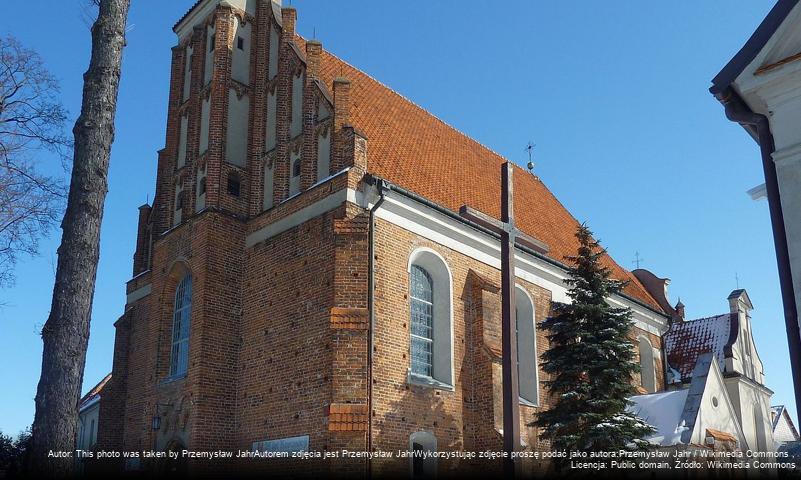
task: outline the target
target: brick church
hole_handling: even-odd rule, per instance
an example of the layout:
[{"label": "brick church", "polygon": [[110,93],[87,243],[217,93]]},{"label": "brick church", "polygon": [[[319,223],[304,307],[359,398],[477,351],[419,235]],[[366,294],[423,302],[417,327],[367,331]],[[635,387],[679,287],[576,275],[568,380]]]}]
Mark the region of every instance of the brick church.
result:
[{"label": "brick church", "polygon": [[[500,166],[507,160],[449,126],[409,100],[295,32],[296,10],[273,0],[200,0],[175,24],[165,148],[159,151],[154,204],[140,206],[137,242],[124,313],[117,322],[112,376],[103,392],[98,439],[99,449],[136,450],[324,451],[329,450],[502,450],[500,339],[500,237],[464,216],[466,210],[500,217]],[[549,402],[537,356],[549,346],[536,325],[548,315],[552,301],[566,301],[564,256],[575,253],[577,222],[537,177],[515,166],[515,202],[518,227],[537,242],[517,246],[516,257],[521,440],[525,450],[545,447],[529,423]],[[609,301],[632,310],[636,326],[630,335],[643,363],[640,393],[663,391],[667,385],[662,339],[676,313],[650,278],[642,280],[607,257],[604,261],[617,279],[629,281],[624,294]],[[148,459],[127,459],[118,466],[131,470],[154,467]],[[394,466],[429,473],[437,464],[412,465],[408,462]],[[189,460],[179,468],[204,468],[203,460]],[[250,469],[265,464],[243,459]]]}]

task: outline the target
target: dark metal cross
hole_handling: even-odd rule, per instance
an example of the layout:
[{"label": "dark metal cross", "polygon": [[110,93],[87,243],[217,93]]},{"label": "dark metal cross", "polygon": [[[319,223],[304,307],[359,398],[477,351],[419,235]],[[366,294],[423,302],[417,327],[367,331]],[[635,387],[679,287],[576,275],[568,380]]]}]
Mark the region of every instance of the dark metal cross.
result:
[{"label": "dark metal cross", "polygon": [[635,254],[635,258],[633,262],[636,266],[637,269],[639,269],[641,264],[644,260],[640,255],[638,251],[636,251]]},{"label": "dark metal cross", "polygon": [[504,451],[508,454],[503,465],[506,475],[515,475],[515,462],[512,458],[513,453],[520,450],[519,388],[518,381],[515,282],[515,247],[524,247],[539,253],[548,253],[547,244],[525,234],[516,228],[514,218],[513,185],[513,165],[507,161],[501,167],[501,221],[463,205],[459,214],[475,223],[501,236],[501,268],[502,316],[502,372],[503,394],[503,433]]}]

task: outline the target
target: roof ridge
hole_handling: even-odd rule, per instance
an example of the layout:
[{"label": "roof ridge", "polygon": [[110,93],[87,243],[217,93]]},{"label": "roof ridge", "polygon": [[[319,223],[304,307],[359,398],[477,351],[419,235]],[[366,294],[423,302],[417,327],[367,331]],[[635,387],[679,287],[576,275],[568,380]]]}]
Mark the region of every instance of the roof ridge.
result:
[{"label": "roof ridge", "polygon": [[694,322],[707,320],[716,319],[723,317],[726,317],[731,315],[731,313],[723,313],[725,314],[720,314],[708,316],[690,320],[685,320],[684,322],[676,323],[679,324],[685,324]]},{"label": "roof ridge", "polygon": [[[429,120],[433,120],[467,144],[469,148],[475,151],[477,161],[491,167],[491,160],[488,155],[503,162],[508,162],[519,169],[522,174],[529,173],[519,164],[501,154],[440,118],[427,109],[394,89],[369,73],[337,55],[329,49],[324,47],[323,54],[328,56],[335,62],[339,62],[338,67],[350,69],[352,74],[369,82],[415,110]],[[604,248],[608,262],[608,267],[620,269],[620,280],[629,283],[637,291],[638,295],[626,292],[621,292],[632,298],[644,297],[639,300],[649,304],[651,308],[657,308],[658,304],[647,290],[631,271],[624,267],[615,260],[606,248]],[[572,220],[574,226],[582,224],[565,205],[537,175],[530,175],[536,188],[542,188],[547,196]],[[308,40],[295,31],[293,40],[295,44],[300,43],[299,47]],[[329,70],[329,74],[346,75],[341,70],[337,73]],[[352,77],[352,81],[357,79]]]},{"label": "roof ridge", "polygon": [[[327,49],[324,49],[324,51],[349,67],[357,71],[366,77],[375,82],[408,103],[414,106],[442,124],[468,140],[478,145],[494,155],[500,158],[518,166],[514,161],[508,159],[488,146],[471,137],[457,128],[443,120],[425,108],[363,70],[355,66]],[[295,35],[300,38],[305,42],[305,38],[297,33]]]}]

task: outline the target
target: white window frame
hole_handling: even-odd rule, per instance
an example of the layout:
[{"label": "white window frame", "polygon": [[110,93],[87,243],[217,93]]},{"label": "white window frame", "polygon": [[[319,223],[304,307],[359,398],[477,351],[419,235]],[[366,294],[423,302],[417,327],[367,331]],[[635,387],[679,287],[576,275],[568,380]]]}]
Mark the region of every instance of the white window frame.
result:
[{"label": "white window frame", "polygon": [[[452,273],[445,259],[438,252],[426,247],[421,247],[416,249],[410,254],[407,269],[407,283],[411,278],[411,270],[413,265],[421,267],[431,276],[433,293],[433,357],[432,376],[428,377],[416,374],[411,371],[411,301],[407,315],[409,319],[409,366],[407,372],[409,383],[453,391],[455,382],[454,375],[453,292]],[[411,294],[410,283],[407,290]]]},{"label": "white window frame", "polygon": [[[420,375],[428,377],[433,377],[434,334],[434,305],[433,292],[434,282],[430,274],[422,267],[418,265],[412,265],[410,268],[410,292],[409,297],[411,310],[410,315],[410,339],[411,345],[410,349],[411,353],[410,358],[411,368],[413,375]],[[414,325],[415,323],[415,305],[419,303],[426,307],[428,311],[425,315],[430,316],[431,330],[429,336],[422,336],[415,333]],[[415,364],[414,347],[416,342],[427,345],[430,352],[431,358],[425,365],[426,369],[428,373],[415,372]],[[413,287],[414,283],[413,278],[417,270],[424,277],[423,281],[428,283],[431,298],[421,298],[415,295]]]}]

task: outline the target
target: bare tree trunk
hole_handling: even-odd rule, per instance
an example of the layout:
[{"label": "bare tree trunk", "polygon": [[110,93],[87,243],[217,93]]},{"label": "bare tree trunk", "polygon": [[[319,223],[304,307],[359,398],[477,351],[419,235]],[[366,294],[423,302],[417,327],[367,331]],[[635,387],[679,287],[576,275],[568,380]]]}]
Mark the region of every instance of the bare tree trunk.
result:
[{"label": "bare tree trunk", "polygon": [[130,0],[101,0],[97,19],[92,28],[92,48],[90,65],[85,75],[81,113],[73,130],[75,141],[72,175],[66,212],[62,224],[63,236],[58,252],[58,262],[50,315],[42,331],[44,345],[41,377],[38,385],[30,462],[31,473],[52,477],[68,476],[72,473],[74,459],[49,457],[49,452],[74,452],[78,416],[77,407],[82,383],[99,253],[99,236],[106,193],[110,151],[114,136],[114,125],[126,24]]}]

